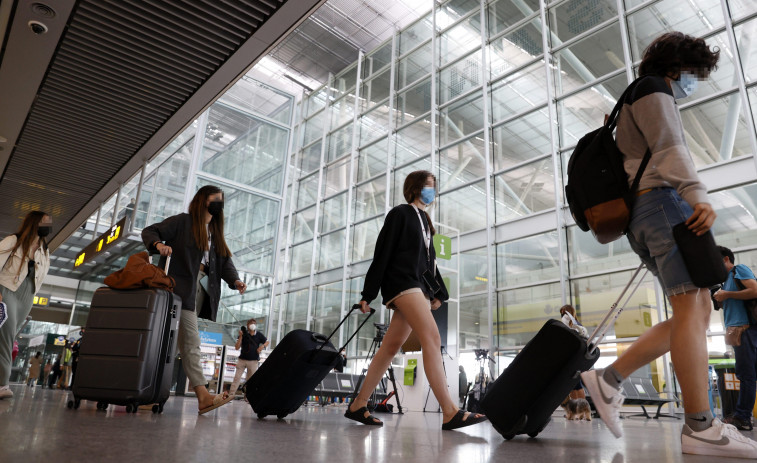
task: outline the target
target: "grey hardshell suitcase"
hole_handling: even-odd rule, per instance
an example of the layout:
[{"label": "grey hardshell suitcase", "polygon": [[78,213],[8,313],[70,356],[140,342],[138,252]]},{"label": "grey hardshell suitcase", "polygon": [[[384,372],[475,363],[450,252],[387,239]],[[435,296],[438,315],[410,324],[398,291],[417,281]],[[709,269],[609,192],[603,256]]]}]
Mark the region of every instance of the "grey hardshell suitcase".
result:
[{"label": "grey hardshell suitcase", "polygon": [[78,408],[82,399],[98,401],[98,409],[106,409],[108,404],[125,405],[128,412],[136,412],[139,405],[155,404],[152,411],[156,413],[161,412],[169,396],[175,358],[182,298],[166,290],[151,288],[135,290],[117,290],[102,286],[94,294],[81,345],[78,365],[73,386],[73,399],[68,402],[68,408]]}]

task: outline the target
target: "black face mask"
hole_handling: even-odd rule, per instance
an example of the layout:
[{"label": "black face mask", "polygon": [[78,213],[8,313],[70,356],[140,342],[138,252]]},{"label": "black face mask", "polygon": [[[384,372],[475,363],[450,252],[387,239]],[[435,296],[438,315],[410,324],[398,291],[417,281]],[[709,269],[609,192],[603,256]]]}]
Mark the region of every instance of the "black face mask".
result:
[{"label": "black face mask", "polygon": [[224,202],[222,201],[213,201],[209,203],[208,207],[208,211],[213,217],[220,215],[223,210],[224,206]]},{"label": "black face mask", "polygon": [[49,235],[50,234],[52,230],[52,226],[39,226],[38,229],[38,236],[41,237],[45,237]]}]

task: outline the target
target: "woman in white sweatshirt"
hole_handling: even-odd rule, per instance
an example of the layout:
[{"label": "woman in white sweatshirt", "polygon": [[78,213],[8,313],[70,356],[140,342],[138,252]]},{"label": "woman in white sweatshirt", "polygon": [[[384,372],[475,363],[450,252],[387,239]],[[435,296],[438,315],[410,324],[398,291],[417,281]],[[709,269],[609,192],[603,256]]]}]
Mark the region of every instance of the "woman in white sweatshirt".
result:
[{"label": "woman in white sweatshirt", "polygon": [[49,252],[45,238],[52,230],[52,217],[41,211],[31,211],[26,216],[18,232],[7,237],[0,242],[0,302],[4,303],[7,314],[6,322],[0,326],[0,400],[14,396],[9,387],[12,359],[13,339],[31,310],[34,296],[41,286],[49,268]]}]

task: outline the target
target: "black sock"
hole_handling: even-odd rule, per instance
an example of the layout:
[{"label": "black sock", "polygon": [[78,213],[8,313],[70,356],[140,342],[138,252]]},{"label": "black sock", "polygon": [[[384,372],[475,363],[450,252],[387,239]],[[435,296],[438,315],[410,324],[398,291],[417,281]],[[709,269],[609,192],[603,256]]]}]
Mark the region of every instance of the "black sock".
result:
[{"label": "black sock", "polygon": [[698,432],[703,431],[711,427],[713,419],[714,418],[712,413],[709,409],[703,412],[691,413],[685,413],[685,424],[689,426],[694,432]]},{"label": "black sock", "polygon": [[616,389],[620,389],[622,383],[625,378],[611,365],[603,369],[602,375],[603,379],[610,385]]}]

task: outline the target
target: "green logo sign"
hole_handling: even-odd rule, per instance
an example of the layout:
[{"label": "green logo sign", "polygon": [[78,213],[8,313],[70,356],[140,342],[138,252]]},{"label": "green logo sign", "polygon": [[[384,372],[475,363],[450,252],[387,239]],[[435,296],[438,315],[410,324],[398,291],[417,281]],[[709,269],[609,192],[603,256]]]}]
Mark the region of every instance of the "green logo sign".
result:
[{"label": "green logo sign", "polygon": [[451,238],[440,234],[436,234],[433,238],[434,246],[437,258],[448,260],[450,260],[452,255],[451,244]]}]

